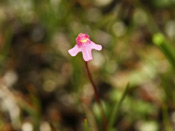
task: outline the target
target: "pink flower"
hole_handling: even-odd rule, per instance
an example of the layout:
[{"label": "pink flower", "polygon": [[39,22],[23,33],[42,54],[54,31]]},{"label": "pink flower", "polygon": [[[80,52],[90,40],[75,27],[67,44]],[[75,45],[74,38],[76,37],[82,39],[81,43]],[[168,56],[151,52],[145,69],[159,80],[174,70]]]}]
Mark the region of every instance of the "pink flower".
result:
[{"label": "pink flower", "polygon": [[82,33],[81,33],[77,36],[76,40],[76,44],[73,48],[68,51],[71,56],[75,56],[80,52],[82,52],[83,58],[85,61],[88,61],[93,59],[92,54],[92,49],[99,50],[99,51],[102,50],[102,46],[94,43],[94,42],[91,41],[89,35]]}]

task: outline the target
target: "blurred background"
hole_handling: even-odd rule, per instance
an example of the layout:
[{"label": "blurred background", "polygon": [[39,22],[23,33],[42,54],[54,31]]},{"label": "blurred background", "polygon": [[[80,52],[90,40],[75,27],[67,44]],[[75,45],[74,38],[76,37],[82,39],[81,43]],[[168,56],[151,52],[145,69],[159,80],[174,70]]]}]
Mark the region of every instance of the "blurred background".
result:
[{"label": "blurred background", "polygon": [[113,131],[175,131],[175,76],[171,65],[161,51],[152,41],[154,34],[158,32],[163,33],[172,48],[175,48],[174,44],[175,40],[175,0],[73,0],[1,0],[0,3],[0,130],[3,131],[69,131],[84,131],[84,119],[87,118],[88,126],[90,131],[102,131],[102,122],[99,109],[94,99],[92,88],[87,76],[84,62],[80,53],[75,57],[71,57],[68,53],[68,49],[72,48],[75,44],[75,38],[80,33],[86,33],[90,35],[92,41],[103,46],[103,51],[93,51],[94,60],[89,62],[90,69],[91,71],[106,113],[109,119],[114,106],[119,100],[128,82],[130,82],[129,89],[120,109],[113,126]]}]

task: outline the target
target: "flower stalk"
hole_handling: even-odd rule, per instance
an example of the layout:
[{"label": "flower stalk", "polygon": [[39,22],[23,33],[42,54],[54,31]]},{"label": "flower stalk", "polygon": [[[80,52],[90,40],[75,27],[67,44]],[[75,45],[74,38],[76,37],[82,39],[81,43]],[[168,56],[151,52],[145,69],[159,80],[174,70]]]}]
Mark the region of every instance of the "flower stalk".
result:
[{"label": "flower stalk", "polygon": [[92,76],[89,69],[88,62],[85,61],[85,66],[87,71],[88,77],[93,88],[94,92],[95,99],[97,103],[98,104],[101,111],[101,115],[102,115],[103,122],[105,129],[105,131],[107,130],[108,125],[108,121],[103,108],[101,101],[100,102],[100,97],[99,97],[97,89],[94,82],[92,78]]}]

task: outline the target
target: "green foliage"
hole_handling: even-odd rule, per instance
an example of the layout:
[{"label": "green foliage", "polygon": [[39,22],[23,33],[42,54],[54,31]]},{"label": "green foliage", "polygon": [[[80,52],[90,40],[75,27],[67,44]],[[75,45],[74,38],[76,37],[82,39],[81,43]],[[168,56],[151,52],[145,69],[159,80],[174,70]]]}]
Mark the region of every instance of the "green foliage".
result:
[{"label": "green foliage", "polygon": [[128,86],[126,86],[124,91],[120,99],[114,107],[114,108],[111,115],[110,116],[108,128],[109,131],[112,127],[117,118],[119,111],[124,100],[127,94],[128,88],[129,88],[129,84],[126,85]]},{"label": "green foliage", "polygon": [[162,34],[158,33],[153,36],[153,41],[160,49],[164,54],[169,61],[173,68],[175,69],[175,48],[172,47],[174,46],[169,45],[171,44],[167,42]]},{"label": "green foliage", "polygon": [[[82,57],[82,53],[72,58],[67,51],[76,44],[75,39],[79,32],[88,33],[93,41],[103,46],[102,52],[93,51],[94,60],[89,62],[89,67],[91,71],[101,99],[104,110],[109,122],[109,131],[115,130],[122,131],[124,130],[129,131],[133,130],[140,131],[172,130],[172,122],[174,117],[175,103],[175,74],[172,70],[175,66],[175,31],[174,0],[138,0],[132,1],[126,0],[120,1],[110,0],[112,1],[89,0],[85,1],[81,0],[2,0],[0,6],[0,130],[21,130],[27,127],[36,130],[59,130],[63,131],[72,130],[84,130],[89,131],[103,130],[103,122],[99,107],[95,101],[92,88],[89,82]],[[130,80],[130,86],[127,86],[123,92],[122,87]],[[19,124],[14,125],[15,120],[19,120]],[[83,124],[83,118],[87,119]]]}]

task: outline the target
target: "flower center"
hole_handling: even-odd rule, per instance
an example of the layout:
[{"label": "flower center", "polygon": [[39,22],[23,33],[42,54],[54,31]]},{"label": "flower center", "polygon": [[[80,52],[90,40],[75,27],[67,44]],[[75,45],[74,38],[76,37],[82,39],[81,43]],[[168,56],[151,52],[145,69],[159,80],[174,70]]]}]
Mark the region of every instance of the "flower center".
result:
[{"label": "flower center", "polygon": [[85,43],[83,42],[87,42],[88,38],[84,39],[78,41]]}]

